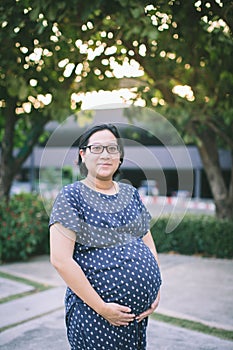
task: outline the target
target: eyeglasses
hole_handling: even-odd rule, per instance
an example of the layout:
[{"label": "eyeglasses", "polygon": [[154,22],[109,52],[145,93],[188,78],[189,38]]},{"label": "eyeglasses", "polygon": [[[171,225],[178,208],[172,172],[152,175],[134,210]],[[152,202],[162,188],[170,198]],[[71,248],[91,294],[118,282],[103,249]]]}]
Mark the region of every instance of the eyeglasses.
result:
[{"label": "eyeglasses", "polygon": [[86,149],[89,148],[90,152],[94,154],[99,154],[103,153],[104,149],[106,149],[109,154],[117,154],[120,150],[119,146],[117,145],[110,145],[106,146],[100,145],[90,145],[82,147],[82,149]]}]

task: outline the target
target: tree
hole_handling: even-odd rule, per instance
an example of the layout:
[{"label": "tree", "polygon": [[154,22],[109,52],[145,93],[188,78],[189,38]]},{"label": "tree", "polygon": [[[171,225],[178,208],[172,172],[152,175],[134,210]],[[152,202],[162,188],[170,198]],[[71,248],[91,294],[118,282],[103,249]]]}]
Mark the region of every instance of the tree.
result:
[{"label": "tree", "polygon": [[[186,139],[196,143],[199,149],[216,205],[218,216],[232,218],[233,198],[233,174],[228,185],[224,181],[219,163],[218,146],[224,146],[233,151],[232,137],[233,102],[230,93],[233,87],[233,79],[231,59],[232,53],[232,21],[233,7],[231,1],[211,0],[188,1],[170,0],[165,1],[125,0],[95,0],[90,3],[73,0],[67,2],[58,0],[55,7],[52,1],[29,1],[12,1],[3,6],[0,13],[1,27],[0,37],[2,49],[0,53],[1,89],[1,111],[0,122],[4,131],[2,138],[2,159],[0,181],[0,195],[9,193],[9,184],[5,186],[30,151],[30,148],[20,150],[18,156],[14,157],[12,151],[17,139],[21,140],[20,130],[26,129],[26,135],[31,135],[31,147],[36,142],[44,124],[52,118],[67,116],[71,97],[71,109],[75,110],[78,106],[72,98],[73,93],[123,86],[133,87],[137,97],[143,98],[147,105],[166,115],[183,134]],[[122,79],[117,81],[114,77],[114,66],[138,62],[144,75],[136,79]],[[70,98],[64,99],[64,90]],[[24,135],[24,146],[27,139]],[[14,141],[7,144],[14,137]]]},{"label": "tree", "polygon": [[[89,68],[86,51],[82,53],[75,43],[82,35],[82,26],[85,21],[85,10],[81,13],[79,1],[57,1],[56,7],[52,1],[3,0],[0,5],[0,40],[1,44],[0,57],[0,124],[1,128],[0,137],[1,143],[0,178],[0,198],[8,198],[12,182],[14,178],[31,152],[34,146],[43,134],[45,125],[52,119],[61,120],[78,110],[81,105],[71,98],[73,92],[89,91],[98,88],[99,79]],[[106,80],[101,83],[102,88],[111,88],[111,82]],[[17,147],[17,154],[13,153]],[[91,5],[88,14],[92,11]],[[74,21],[69,23],[69,18]]]},{"label": "tree", "polygon": [[[110,67],[115,63],[132,62],[138,62],[143,69],[145,74],[136,81],[131,79],[126,82],[128,87],[137,87],[135,100],[140,97],[146,101],[147,106],[152,106],[169,118],[177,128],[181,130],[185,139],[196,144],[199,150],[216,206],[218,218],[233,218],[233,167],[229,183],[225,182],[220,165],[218,148],[223,147],[228,149],[233,153],[232,133],[233,129],[233,101],[231,94],[233,87],[233,73],[231,60],[232,52],[233,5],[231,1],[203,0],[182,2],[178,0],[164,1],[151,1],[149,5],[144,1],[134,1],[120,0],[117,8],[110,9],[109,14],[101,24],[100,32],[102,36],[101,40],[108,47],[112,47],[114,54],[108,55],[104,51],[95,61]],[[97,33],[98,20],[94,19],[93,30]],[[84,33],[83,42],[89,43]],[[90,47],[94,47],[98,41],[94,41]],[[90,36],[91,30],[86,34]]]},{"label": "tree", "polygon": [[[185,2],[173,1],[171,6],[165,7],[162,2],[156,8],[152,8],[149,12],[150,18],[156,23],[157,37],[154,43],[150,36],[146,36],[143,41],[146,52],[145,56],[141,55],[139,51],[135,53],[137,61],[143,66],[146,73],[149,91],[143,90],[139,91],[140,96],[144,96],[147,101],[151,106],[155,97],[165,104],[164,110],[165,115],[170,117],[173,123],[186,134],[186,138],[195,142],[198,147],[215,202],[218,217],[224,217],[233,218],[233,171],[228,185],[225,183],[220,165],[218,148],[222,146],[229,149],[233,153],[232,133],[233,129],[233,101],[231,97],[231,93],[233,86],[233,72],[230,58],[232,54],[232,20],[233,4],[227,1],[223,2],[211,1]],[[180,97],[177,87],[187,86],[186,96]],[[128,50],[133,50],[127,41]]]}]

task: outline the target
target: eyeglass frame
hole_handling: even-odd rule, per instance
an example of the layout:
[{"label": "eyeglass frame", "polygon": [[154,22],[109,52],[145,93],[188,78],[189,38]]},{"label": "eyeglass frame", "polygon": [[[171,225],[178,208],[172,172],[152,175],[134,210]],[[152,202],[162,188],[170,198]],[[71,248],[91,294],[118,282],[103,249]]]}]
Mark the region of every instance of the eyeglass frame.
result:
[{"label": "eyeglass frame", "polygon": [[[106,150],[108,153],[109,154],[115,154],[120,153],[120,146],[116,144],[115,144],[104,146],[100,144],[94,144],[90,145],[84,146],[80,149],[85,149],[89,148],[90,152],[90,153],[95,154],[102,154],[104,151],[105,148]],[[92,146],[97,146],[102,147],[102,151],[98,153],[92,152],[91,149]],[[111,146],[115,146],[117,150],[117,152],[112,153],[108,151],[108,147],[113,147]]]}]

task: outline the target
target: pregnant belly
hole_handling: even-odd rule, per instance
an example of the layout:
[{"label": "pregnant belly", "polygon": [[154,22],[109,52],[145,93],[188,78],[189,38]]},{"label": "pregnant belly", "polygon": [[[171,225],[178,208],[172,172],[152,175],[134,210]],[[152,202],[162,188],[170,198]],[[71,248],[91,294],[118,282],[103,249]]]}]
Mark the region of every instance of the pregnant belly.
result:
[{"label": "pregnant belly", "polygon": [[102,298],[107,302],[116,302],[130,307],[132,311],[137,315],[149,308],[152,303],[156,298],[161,284],[161,278],[159,269],[156,261],[153,255],[149,249],[140,239],[136,241],[121,247],[113,248],[110,252],[99,255],[99,259],[102,261],[101,268],[98,268],[98,262],[95,266],[89,279],[93,286]]}]

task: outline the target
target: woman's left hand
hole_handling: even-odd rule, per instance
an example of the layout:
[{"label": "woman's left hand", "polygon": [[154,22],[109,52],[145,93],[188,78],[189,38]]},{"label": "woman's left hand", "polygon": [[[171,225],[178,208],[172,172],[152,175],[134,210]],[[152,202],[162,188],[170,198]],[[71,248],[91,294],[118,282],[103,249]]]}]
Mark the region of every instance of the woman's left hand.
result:
[{"label": "woman's left hand", "polygon": [[151,305],[151,307],[136,317],[137,322],[141,322],[144,318],[148,317],[149,315],[153,313],[158,306],[160,299],[160,291],[159,291],[157,296],[155,300]]}]

